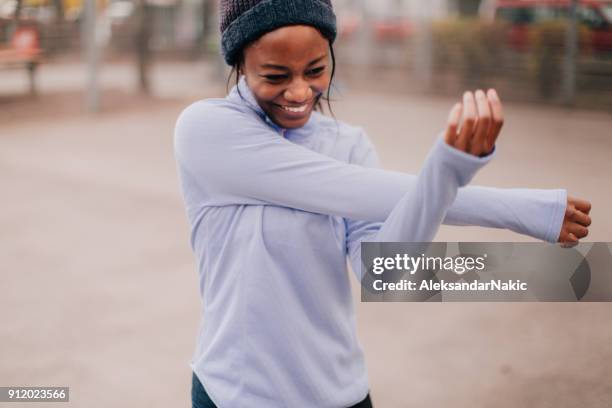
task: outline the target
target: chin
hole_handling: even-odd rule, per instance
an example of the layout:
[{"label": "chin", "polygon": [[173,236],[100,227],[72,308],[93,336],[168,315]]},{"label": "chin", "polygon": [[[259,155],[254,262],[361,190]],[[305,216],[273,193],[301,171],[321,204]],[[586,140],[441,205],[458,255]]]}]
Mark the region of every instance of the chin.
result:
[{"label": "chin", "polygon": [[302,127],[307,123],[310,118],[310,116],[306,117],[307,118],[296,120],[288,121],[286,120],[280,121],[279,126],[286,129],[294,129]]}]

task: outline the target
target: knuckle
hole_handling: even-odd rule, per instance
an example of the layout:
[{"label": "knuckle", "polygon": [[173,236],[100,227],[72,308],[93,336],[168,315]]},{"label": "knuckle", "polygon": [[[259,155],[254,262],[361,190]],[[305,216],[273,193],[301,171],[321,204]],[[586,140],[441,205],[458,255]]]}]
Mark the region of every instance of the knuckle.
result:
[{"label": "knuckle", "polygon": [[491,141],[487,138],[485,138],[483,142],[483,153],[489,154],[491,152],[492,148],[492,141]]},{"label": "knuckle", "polygon": [[467,125],[473,126],[476,121],[476,119],[474,115],[470,114],[465,117],[464,122]]}]

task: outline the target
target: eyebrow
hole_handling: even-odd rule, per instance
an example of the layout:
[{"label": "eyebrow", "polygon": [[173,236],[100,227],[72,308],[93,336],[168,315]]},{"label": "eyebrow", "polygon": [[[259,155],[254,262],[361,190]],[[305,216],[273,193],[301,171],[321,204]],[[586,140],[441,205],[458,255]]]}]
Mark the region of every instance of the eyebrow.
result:
[{"label": "eyebrow", "polygon": [[[262,63],[261,68],[267,68],[279,70],[289,70],[289,68],[285,66],[273,64],[263,64]],[[310,62],[309,62],[307,66],[310,66],[315,64],[319,62],[327,57],[327,55],[324,55],[320,57],[315,59]]]}]

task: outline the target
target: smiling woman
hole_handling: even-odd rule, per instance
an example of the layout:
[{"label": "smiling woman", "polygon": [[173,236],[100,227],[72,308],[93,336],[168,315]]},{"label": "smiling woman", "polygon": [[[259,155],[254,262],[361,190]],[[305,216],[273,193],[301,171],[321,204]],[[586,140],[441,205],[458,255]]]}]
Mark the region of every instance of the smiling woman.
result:
[{"label": "smiling woman", "polygon": [[312,112],[325,92],[329,92],[333,69],[333,62],[330,56],[332,51],[329,40],[313,27],[300,25],[283,27],[266,34],[245,48],[241,62],[238,66],[238,72],[244,76],[258,104],[277,125],[289,129],[301,127],[307,122]]},{"label": "smiling woman", "polygon": [[314,108],[329,90],[334,71],[333,43],[336,35],[335,17],[330,0],[221,0],[222,45],[226,63],[237,68],[238,82],[225,98],[197,101],[181,113],[175,128],[175,153],[199,272],[203,319],[191,365],[193,370],[192,407],[371,407],[365,359],[357,338],[347,259],[357,279],[361,281],[361,242],[430,242],[442,223],[505,228],[551,242],[575,242],[588,233],[590,204],[581,200],[568,200],[565,190],[509,190],[467,186],[476,172],[492,159],[503,122],[502,104],[495,90],[468,92],[450,111],[445,131],[435,142],[418,176],[381,170],[374,147],[363,130],[325,116]]}]

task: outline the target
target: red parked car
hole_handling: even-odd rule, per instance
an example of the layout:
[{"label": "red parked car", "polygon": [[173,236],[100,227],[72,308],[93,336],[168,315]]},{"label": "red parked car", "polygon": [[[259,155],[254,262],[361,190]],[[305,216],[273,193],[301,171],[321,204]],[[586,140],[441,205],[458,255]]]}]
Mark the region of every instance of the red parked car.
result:
[{"label": "red parked car", "polygon": [[403,17],[390,17],[388,18],[380,19],[373,21],[374,34],[377,41],[382,42],[399,42],[407,40],[414,34],[415,30],[412,22],[409,18]]},{"label": "red parked car", "polygon": [[[492,0],[484,3],[480,12],[490,19],[506,22],[512,25],[509,40],[510,45],[517,50],[526,50],[529,46],[529,38],[528,31],[530,25],[553,20],[566,19],[569,13],[570,0]],[[586,26],[591,32],[589,44],[595,52],[612,53],[612,0],[578,0],[577,14],[580,24]]]}]

